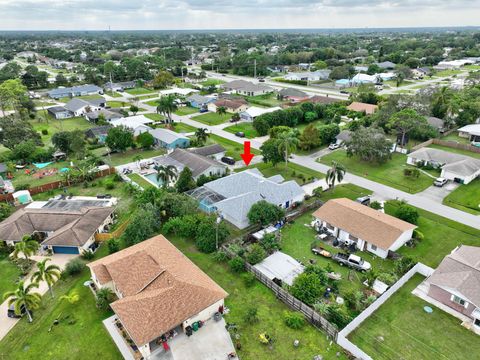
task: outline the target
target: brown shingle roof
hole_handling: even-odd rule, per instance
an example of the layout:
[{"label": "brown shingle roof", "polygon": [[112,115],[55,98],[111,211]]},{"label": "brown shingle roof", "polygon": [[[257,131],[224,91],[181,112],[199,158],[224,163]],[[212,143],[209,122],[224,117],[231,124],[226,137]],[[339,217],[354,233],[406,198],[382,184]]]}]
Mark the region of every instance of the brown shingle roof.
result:
[{"label": "brown shingle roof", "polygon": [[149,342],[190,318],[209,306],[229,295],[193,263],[162,235],[155,237],[89,264],[88,265],[102,285],[112,281],[125,296],[111,304],[112,308],[136,344],[140,346]]},{"label": "brown shingle roof", "polygon": [[322,104],[328,104],[335,103],[341,101],[341,100],[326,96],[324,96],[316,95],[308,99],[304,100],[304,102],[309,102],[317,104],[317,103]]},{"label": "brown shingle roof", "polygon": [[384,250],[388,250],[393,243],[406,231],[416,229],[415,225],[409,223],[346,198],[328,200],[325,204],[314,212],[313,216],[345,231],[354,236],[366,241],[371,244],[375,245]]},{"label": "brown shingle roof", "polygon": [[233,100],[225,99],[220,99],[214,102],[215,106],[220,107],[224,107],[228,109],[233,109],[235,110],[245,105],[245,102]]},{"label": "brown shingle roof", "polygon": [[347,108],[348,110],[360,112],[364,112],[367,114],[373,114],[377,109],[378,107],[379,106],[370,104],[358,102],[352,102]]}]

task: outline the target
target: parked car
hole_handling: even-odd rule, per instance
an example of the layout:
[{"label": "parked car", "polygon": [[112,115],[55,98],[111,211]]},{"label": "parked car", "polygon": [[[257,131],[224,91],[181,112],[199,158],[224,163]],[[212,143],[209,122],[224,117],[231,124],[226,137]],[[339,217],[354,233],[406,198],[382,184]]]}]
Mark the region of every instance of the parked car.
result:
[{"label": "parked car", "polygon": [[357,270],[362,271],[367,271],[371,269],[371,265],[369,262],[365,261],[360,257],[356,255],[343,253],[338,253],[332,257],[333,260],[338,262],[341,266],[345,265]]},{"label": "parked car", "polygon": [[265,82],[265,79],[263,78],[258,78],[258,81],[261,82]]},{"label": "parked car", "polygon": [[369,206],[371,201],[371,198],[368,194],[367,196],[359,197],[355,200],[357,202],[363,205]]},{"label": "parked car", "polygon": [[246,137],[245,136],[245,133],[243,132],[237,132],[236,131],[235,136],[242,138]]},{"label": "parked car", "polygon": [[434,186],[438,187],[442,187],[449,181],[445,178],[439,177],[440,178],[436,178],[433,184],[434,184]]},{"label": "parked car", "polygon": [[230,165],[234,165],[235,163],[235,159],[231,157],[225,156],[221,158],[221,160],[222,162]]},{"label": "parked car", "polygon": [[7,311],[7,316],[10,318],[20,318],[22,317],[26,314],[26,310],[24,305],[21,306],[19,315],[15,313],[14,304],[10,305]]},{"label": "parked car", "polygon": [[340,144],[336,143],[332,143],[327,147],[331,150],[334,150],[340,148]]}]

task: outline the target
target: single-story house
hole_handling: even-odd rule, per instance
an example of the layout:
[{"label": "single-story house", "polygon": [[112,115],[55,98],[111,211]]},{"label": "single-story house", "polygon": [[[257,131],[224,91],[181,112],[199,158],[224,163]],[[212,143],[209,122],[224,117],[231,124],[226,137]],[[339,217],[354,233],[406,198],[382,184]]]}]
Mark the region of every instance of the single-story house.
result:
[{"label": "single-story house", "polygon": [[105,107],[106,103],[105,98],[100,98],[98,99],[87,100],[81,99],[73,99],[66,103],[64,107],[69,111],[75,116],[80,116],[86,114],[87,112],[98,111]]},{"label": "single-story house", "polygon": [[198,94],[194,94],[186,98],[186,100],[192,107],[200,109],[204,108],[209,105],[207,104],[214,102],[216,99],[214,97],[210,97],[204,96]]},{"label": "single-story house", "polygon": [[431,74],[431,70],[428,68],[416,68],[411,70],[414,79],[422,79],[423,77]]},{"label": "single-story house", "polygon": [[50,249],[53,253],[72,254],[78,254],[92,247],[95,242],[95,234],[103,232],[106,226],[113,222],[114,206],[116,199],[102,200],[104,199],[78,197],[72,199],[41,201],[32,203],[26,207],[20,209],[0,223],[0,238],[9,245],[13,245],[25,236],[34,234],[41,244],[42,249]]},{"label": "single-story house", "polygon": [[89,129],[85,131],[85,134],[86,138],[94,139],[97,138],[99,143],[104,143],[109,131],[112,127],[111,125],[103,125],[105,126],[100,126],[92,128]]},{"label": "single-story house", "polygon": [[471,124],[462,127],[458,129],[458,134],[460,137],[467,138],[472,142],[480,142],[480,124]]},{"label": "single-story house", "polygon": [[123,117],[122,115],[116,112],[110,111],[103,108],[99,109],[101,110],[96,110],[89,112],[88,111],[85,115],[86,119],[91,122],[97,122],[101,114],[106,121],[110,121],[115,119],[119,119]]},{"label": "single-story house", "polygon": [[218,144],[213,144],[211,145],[210,145],[198,148],[191,149],[190,151],[196,154],[214,159],[215,160],[220,161],[222,157],[224,157],[226,153],[226,149],[222,146]]},{"label": "single-story house", "polygon": [[190,139],[185,136],[168,129],[161,128],[157,128],[147,131],[155,138],[155,146],[168,149],[183,148],[187,148],[190,144]]},{"label": "single-story house", "polygon": [[243,120],[251,122],[257,117],[264,114],[276,111],[281,110],[281,108],[277,106],[278,107],[264,108],[260,108],[255,106],[251,106],[246,110],[240,113],[240,118]]},{"label": "single-story house", "polygon": [[185,149],[176,148],[174,151],[164,156],[156,157],[154,160],[157,165],[174,165],[179,174],[186,166],[191,170],[193,178],[197,180],[201,175],[210,176],[214,175],[219,176],[225,175],[227,171],[228,166],[209,157],[201,155]]},{"label": "single-story house", "polygon": [[126,89],[131,89],[136,87],[136,81],[127,81],[123,82],[116,82],[118,83],[107,82],[104,87],[105,91],[118,91],[122,92]]},{"label": "single-story house", "polygon": [[244,111],[248,109],[248,105],[246,101],[238,101],[226,99],[219,99],[214,102],[209,103],[207,107],[209,111],[214,112],[216,112],[219,107],[224,107],[228,113],[239,113]]},{"label": "single-story house", "polygon": [[352,140],[351,139],[352,132],[348,130],[342,130],[336,137],[336,143],[339,145],[341,145],[348,141]]},{"label": "single-story house", "polygon": [[143,115],[134,115],[136,116],[123,117],[119,119],[114,119],[109,121],[111,125],[116,127],[119,126],[124,126],[132,130],[134,134],[134,136],[138,136],[141,132],[148,132],[152,130],[148,125],[154,122],[154,121],[150,119]]},{"label": "single-story house", "polygon": [[440,133],[446,132],[445,131],[445,121],[442,119],[436,117],[430,116],[425,119],[427,119],[427,123],[434,128]]},{"label": "single-story house", "polygon": [[353,85],[364,84],[376,84],[378,81],[378,76],[376,75],[370,75],[361,73],[357,73],[351,80],[351,82]]},{"label": "single-story house", "polygon": [[368,251],[382,258],[387,258],[388,254],[397,250],[412,238],[413,232],[416,226],[404,221],[346,198],[339,198],[328,201],[313,213],[315,220],[315,226],[317,229],[324,228],[334,236],[338,238],[340,242],[353,242],[360,251]]},{"label": "single-story house", "polygon": [[272,254],[254,266],[254,268],[271,280],[280,285],[284,283],[291,286],[296,277],[304,272],[305,267],[292,257],[280,251],[277,251]]},{"label": "single-story house", "polygon": [[307,100],[310,96],[308,94],[300,90],[293,88],[282,88],[278,93],[279,97],[285,100],[287,100],[293,102],[299,102]]},{"label": "single-story house", "polygon": [[72,112],[67,109],[63,106],[52,106],[47,109],[47,112],[57,120],[70,118],[74,116]]},{"label": "single-story house", "polygon": [[238,94],[249,96],[255,96],[269,93],[273,92],[274,89],[267,85],[261,83],[255,84],[251,82],[243,80],[235,80],[221,85],[222,88],[228,91],[232,91]]},{"label": "single-story house", "polygon": [[326,69],[324,70],[319,70],[312,72],[292,72],[285,75],[284,78],[285,80],[298,81],[315,81],[326,80],[330,77],[331,70]]},{"label": "single-story house", "polygon": [[378,109],[378,105],[369,104],[365,103],[357,102],[352,102],[347,108],[348,110],[358,112],[364,112],[368,115],[372,114]]},{"label": "single-story house", "polygon": [[318,95],[313,96],[305,100],[304,102],[310,102],[316,104],[330,104],[338,102],[343,100],[330,97],[329,98],[328,93],[326,96]]},{"label": "single-story house", "polygon": [[377,62],[376,65],[381,68],[386,70],[390,70],[395,68],[396,64],[392,62],[388,61],[385,61],[381,62]]},{"label": "single-story house", "polygon": [[433,273],[425,282],[428,286],[428,296],[442,304],[447,306],[456,312],[468,318],[472,330],[480,335],[480,247],[461,245],[453,250],[450,254],[445,257],[437,268]]},{"label": "single-story house", "polygon": [[83,85],[71,87],[61,87],[51,90],[47,92],[48,96],[55,99],[59,99],[65,97],[70,97],[90,95],[97,94],[103,94],[103,89],[95,85],[87,84],[89,85]]},{"label": "single-story house", "polygon": [[424,147],[407,155],[407,163],[413,165],[417,165],[418,163],[429,164],[435,167],[439,167],[442,169],[441,173],[441,177],[463,184],[468,184],[480,175],[480,159],[433,148]]},{"label": "single-story house", "polygon": [[162,90],[159,92],[161,96],[168,95],[174,95],[185,96],[189,95],[193,93],[198,93],[199,91],[200,90],[189,88],[172,88],[170,89]]},{"label": "single-story house", "polygon": [[210,212],[218,211],[225,219],[240,229],[246,228],[250,224],[247,215],[251,207],[259,201],[264,200],[285,209],[289,209],[297,203],[303,201],[305,194],[304,190],[294,181],[285,181],[281,175],[277,175],[269,178],[265,178],[258,169],[254,168],[240,172],[206,183],[201,187],[191,191],[189,194],[199,201],[200,207],[203,211]]},{"label": "single-story house", "polygon": [[193,326],[196,330],[198,321],[206,322],[213,319],[214,314],[224,309],[224,299],[229,295],[162,235],[152,238],[90,263],[86,266],[90,268],[92,281],[98,289],[110,288],[119,299],[112,303],[111,307],[129,338],[134,342],[142,357],[147,359],[159,352],[163,351],[163,346],[159,346],[162,336],[172,331],[184,331],[189,335]]}]

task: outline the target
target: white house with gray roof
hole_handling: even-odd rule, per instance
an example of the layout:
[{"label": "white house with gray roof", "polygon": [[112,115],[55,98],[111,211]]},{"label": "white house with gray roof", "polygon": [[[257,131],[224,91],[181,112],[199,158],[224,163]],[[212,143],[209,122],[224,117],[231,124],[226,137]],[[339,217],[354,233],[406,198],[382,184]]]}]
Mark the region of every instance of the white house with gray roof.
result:
[{"label": "white house with gray roof", "polygon": [[305,192],[295,181],[285,181],[281,175],[276,175],[266,179],[259,170],[254,168],[230,175],[205,184],[205,185],[190,192],[190,195],[199,201],[201,209],[207,212],[213,212],[217,211],[228,221],[240,229],[246,228],[250,224],[247,215],[251,207],[256,203],[263,200],[285,209],[291,208],[294,204],[304,200]]},{"label": "white house with gray roof", "polygon": [[66,103],[64,107],[74,115],[72,116],[80,116],[93,111],[98,111],[105,107],[105,99],[103,98],[87,100],[76,98],[78,99],[73,99]]}]

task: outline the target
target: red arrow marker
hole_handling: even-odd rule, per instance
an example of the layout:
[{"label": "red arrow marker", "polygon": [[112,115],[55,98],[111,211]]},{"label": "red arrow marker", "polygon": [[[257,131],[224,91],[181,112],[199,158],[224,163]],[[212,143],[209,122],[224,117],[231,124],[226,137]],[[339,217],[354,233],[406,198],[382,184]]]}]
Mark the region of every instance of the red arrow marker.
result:
[{"label": "red arrow marker", "polygon": [[245,141],[244,144],[244,152],[241,156],[246,166],[248,166],[250,162],[254,156],[255,155],[250,152],[250,141]]}]

